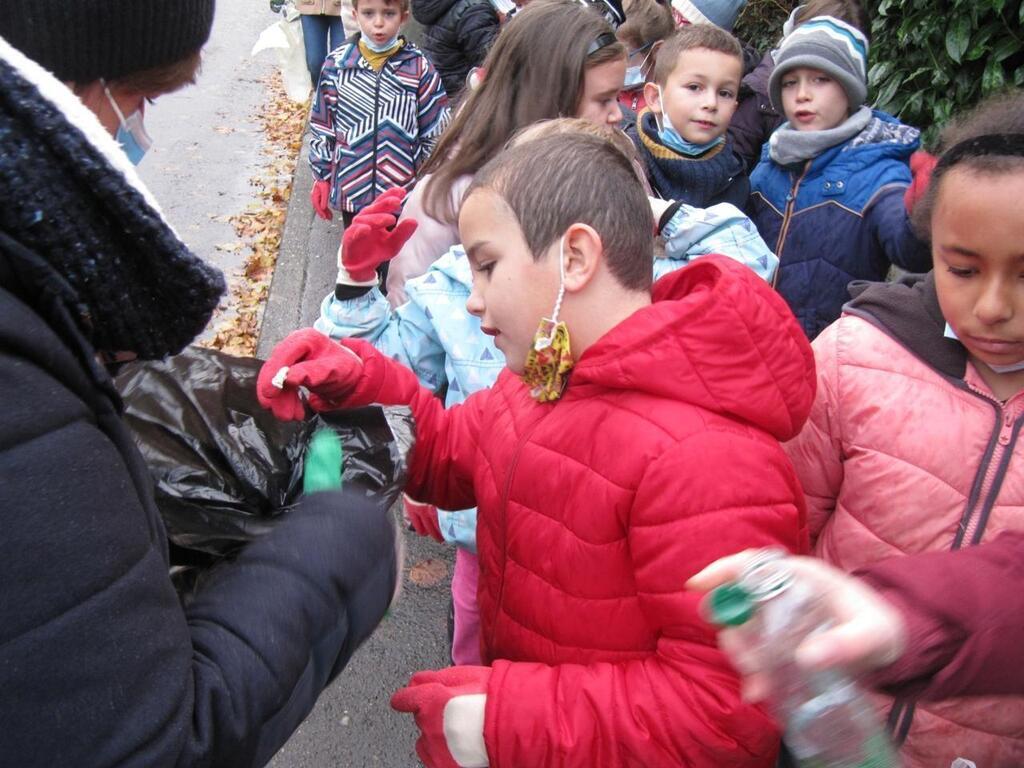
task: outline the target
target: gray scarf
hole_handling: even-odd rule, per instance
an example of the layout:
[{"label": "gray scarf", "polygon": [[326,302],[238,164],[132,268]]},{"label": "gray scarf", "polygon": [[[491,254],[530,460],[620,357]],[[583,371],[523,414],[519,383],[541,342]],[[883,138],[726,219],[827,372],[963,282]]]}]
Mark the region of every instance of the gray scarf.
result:
[{"label": "gray scarf", "polygon": [[838,126],[831,129],[816,131],[799,131],[791,127],[788,121],[783,123],[769,138],[769,154],[771,159],[780,165],[787,166],[813,159],[828,149],[851,139],[866,128],[873,116],[872,110],[866,106],[861,106],[859,110]]}]

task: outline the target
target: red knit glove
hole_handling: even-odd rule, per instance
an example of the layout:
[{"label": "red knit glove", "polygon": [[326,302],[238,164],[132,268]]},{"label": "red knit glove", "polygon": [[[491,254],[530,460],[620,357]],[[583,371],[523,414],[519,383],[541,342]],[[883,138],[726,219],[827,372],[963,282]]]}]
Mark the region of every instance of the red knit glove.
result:
[{"label": "red knit glove", "polygon": [[310,197],[312,205],[317,215],[323,219],[332,221],[333,215],[329,207],[329,201],[330,185],[329,181],[323,180],[318,180],[314,182]]},{"label": "red knit glove", "polygon": [[276,418],[283,421],[304,419],[306,413],[297,387],[304,387],[309,391],[308,402],[317,411],[335,410],[343,406],[345,396],[352,392],[364,372],[361,357],[342,343],[334,341],[313,329],[307,328],[292,333],[276,346],[260,371],[257,382],[257,394],[260,404],[273,412]]},{"label": "red knit glove", "polygon": [[437,508],[432,505],[416,502],[407,495],[403,494],[404,504],[404,515],[407,521],[419,535],[429,537],[443,543],[444,539],[440,529]]},{"label": "red knit glove", "polygon": [[354,285],[375,284],[377,266],[395,257],[418,226],[414,219],[397,220],[406,192],[401,188],[392,188],[383,193],[372,203],[360,211],[344,231],[339,259],[339,283]]},{"label": "red knit glove", "polygon": [[904,202],[907,212],[911,213],[915,205],[923,198],[927,191],[930,183],[931,175],[938,161],[937,157],[925,151],[917,151],[911,156],[910,165],[913,176],[912,182],[905,192]]},{"label": "red knit glove", "polygon": [[[395,710],[413,714],[421,735],[416,744],[417,755],[427,768],[463,768],[487,765],[486,749],[483,745],[483,721],[487,687],[491,671],[489,667],[471,666],[456,666],[440,670],[419,672],[413,675],[408,686],[397,691],[391,698],[391,705]],[[452,704],[452,699],[460,699]]]}]

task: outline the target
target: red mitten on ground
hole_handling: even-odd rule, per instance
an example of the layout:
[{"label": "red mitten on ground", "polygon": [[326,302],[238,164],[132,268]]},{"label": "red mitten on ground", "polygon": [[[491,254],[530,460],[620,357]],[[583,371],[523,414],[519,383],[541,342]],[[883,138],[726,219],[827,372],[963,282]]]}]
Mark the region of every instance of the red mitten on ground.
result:
[{"label": "red mitten on ground", "polygon": [[323,180],[316,180],[311,191],[311,203],[317,215],[326,220],[332,220],[333,215],[329,207],[329,201],[330,185],[329,181]]},{"label": "red mitten on ground", "polygon": [[927,191],[930,183],[931,175],[938,161],[937,157],[925,151],[917,151],[911,156],[910,165],[913,176],[912,182],[905,192],[904,200],[907,213],[912,213],[914,206],[923,198]]},{"label": "red mitten on ground", "polygon": [[444,539],[440,529],[437,509],[434,505],[418,503],[403,493],[405,519],[419,535],[432,538],[443,543]]},{"label": "red mitten on ground", "polygon": [[316,411],[332,410],[342,407],[344,397],[353,391],[363,372],[363,364],[360,356],[340,342],[334,341],[313,329],[307,328],[292,333],[277,345],[260,371],[257,382],[257,394],[260,404],[271,411],[279,420],[302,420],[305,416],[305,410],[297,388],[304,387],[309,391],[309,403]]},{"label": "red mitten on ground", "polygon": [[395,257],[417,227],[416,220],[409,219],[398,222],[402,202],[406,194],[404,189],[394,188],[386,191],[372,203],[357,214],[344,232],[341,249],[339,282],[355,285],[367,284],[376,280],[376,270],[379,265]]},{"label": "red mitten on ground", "polygon": [[[421,735],[416,744],[417,755],[428,768],[462,768],[487,765],[486,749],[483,745],[483,722],[487,687],[491,671],[489,667],[471,666],[456,666],[440,670],[419,672],[413,675],[408,686],[399,690],[392,696],[391,705],[395,710],[413,714]],[[461,702],[467,702],[468,706],[448,707],[449,703],[456,698]]]}]

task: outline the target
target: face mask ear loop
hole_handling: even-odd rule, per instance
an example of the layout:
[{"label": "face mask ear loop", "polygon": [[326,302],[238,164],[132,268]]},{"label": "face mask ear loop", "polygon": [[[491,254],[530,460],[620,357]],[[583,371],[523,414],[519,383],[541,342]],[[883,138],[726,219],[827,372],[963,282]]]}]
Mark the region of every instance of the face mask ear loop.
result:
[{"label": "face mask ear loop", "polygon": [[565,270],[564,253],[565,235],[560,240],[559,256],[560,276],[560,286],[555,306],[552,317],[552,323],[557,325],[559,312],[564,298],[565,290]]},{"label": "face mask ear loop", "polygon": [[646,79],[648,72],[646,71],[647,65],[649,61],[654,49],[651,43],[651,51],[650,49],[642,62],[641,61],[640,70],[642,75]]},{"label": "face mask ear loop", "polygon": [[113,97],[105,80],[101,79],[100,81],[104,90],[106,96],[110,105],[119,119],[121,127],[125,125],[126,120],[116,101]]},{"label": "face mask ear loop", "polygon": [[660,84],[655,84],[659,94],[659,100],[662,112],[661,114],[652,112],[659,131],[660,132],[664,130],[662,115],[664,114],[665,106],[663,91]]}]

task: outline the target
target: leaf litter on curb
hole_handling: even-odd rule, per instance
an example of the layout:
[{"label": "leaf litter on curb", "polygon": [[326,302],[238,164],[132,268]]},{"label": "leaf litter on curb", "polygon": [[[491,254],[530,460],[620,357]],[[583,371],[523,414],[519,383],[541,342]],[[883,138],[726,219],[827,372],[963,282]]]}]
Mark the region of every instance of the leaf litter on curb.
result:
[{"label": "leaf litter on curb", "polygon": [[238,240],[231,243],[217,244],[216,249],[227,252],[249,251],[241,269],[229,279],[230,289],[226,304],[219,309],[212,337],[202,345],[238,356],[254,356],[264,309],[269,292],[270,282],[279,251],[295,162],[301,148],[303,132],[308,111],[308,103],[294,103],[287,98],[280,75],[276,72],[264,80],[269,96],[256,117],[266,138],[263,152],[267,159],[258,175],[250,179],[250,185],[255,188],[257,199],[242,212],[227,219],[233,226]]}]

